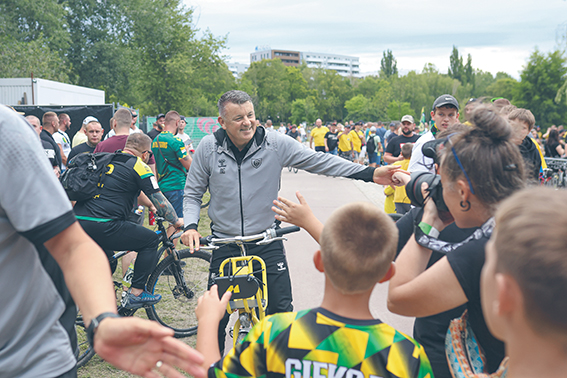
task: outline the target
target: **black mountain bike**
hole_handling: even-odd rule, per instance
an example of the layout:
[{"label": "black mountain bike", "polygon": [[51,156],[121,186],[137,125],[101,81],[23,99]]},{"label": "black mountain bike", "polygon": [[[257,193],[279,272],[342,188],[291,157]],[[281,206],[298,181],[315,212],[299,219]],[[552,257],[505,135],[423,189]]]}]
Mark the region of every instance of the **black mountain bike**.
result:
[{"label": "black mountain bike", "polygon": [[[153,294],[159,294],[163,297],[158,303],[143,307],[149,319],[154,320],[167,327],[173,329],[176,339],[194,335],[197,331],[197,321],[194,310],[198,299],[207,290],[209,277],[209,267],[211,259],[211,253],[204,251],[195,251],[191,254],[189,249],[177,250],[173,241],[181,236],[181,232],[176,233],[168,238],[163,223],[164,219],[160,217],[155,217],[158,228],[156,232],[160,237],[162,245],[158,252],[161,261],[151,273],[146,284],[147,290]],[[78,336],[77,367],[81,367],[93,357],[94,351],[87,341],[85,325],[80,312],[76,318],[75,327]],[[114,281],[116,296],[121,299],[118,304],[118,313],[122,316],[133,316],[138,309],[128,309],[123,306],[128,288],[120,282]],[[118,259],[128,253],[128,251],[121,251],[116,253],[109,259],[111,265],[116,264]]]}]

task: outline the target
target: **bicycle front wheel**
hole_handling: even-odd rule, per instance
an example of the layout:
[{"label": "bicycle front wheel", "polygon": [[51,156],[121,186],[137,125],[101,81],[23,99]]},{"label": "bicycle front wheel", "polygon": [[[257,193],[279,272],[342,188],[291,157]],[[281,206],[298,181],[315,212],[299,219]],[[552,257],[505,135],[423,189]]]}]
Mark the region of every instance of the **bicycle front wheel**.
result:
[{"label": "bicycle front wheel", "polygon": [[211,258],[211,253],[204,251],[195,251],[191,254],[189,249],[178,251],[181,263],[180,269],[171,255],[162,260],[150,276],[147,287],[154,294],[159,294],[163,297],[157,304],[146,308],[148,318],[154,320],[167,327],[173,329],[177,338],[187,337],[197,333],[197,321],[195,313],[198,298],[208,289],[209,269]]}]

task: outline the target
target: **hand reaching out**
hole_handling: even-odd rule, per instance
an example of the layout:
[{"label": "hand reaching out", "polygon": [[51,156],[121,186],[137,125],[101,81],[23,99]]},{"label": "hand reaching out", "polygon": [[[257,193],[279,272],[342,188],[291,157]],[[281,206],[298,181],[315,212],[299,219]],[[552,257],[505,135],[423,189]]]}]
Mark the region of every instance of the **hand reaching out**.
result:
[{"label": "hand reaching out", "polygon": [[306,230],[318,243],[319,241],[320,235],[324,225],[316,218],[303,196],[298,191],[295,193],[300,203],[295,203],[283,197],[278,197],[278,200],[274,200],[272,210],[276,213],[275,218],[279,220],[293,224]]}]

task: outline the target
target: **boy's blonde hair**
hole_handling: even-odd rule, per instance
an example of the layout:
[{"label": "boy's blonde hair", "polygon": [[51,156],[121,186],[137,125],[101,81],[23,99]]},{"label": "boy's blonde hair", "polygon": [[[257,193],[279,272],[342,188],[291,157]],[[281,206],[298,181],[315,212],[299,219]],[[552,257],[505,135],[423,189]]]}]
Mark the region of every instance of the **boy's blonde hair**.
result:
[{"label": "boy's blonde hair", "polygon": [[509,121],[510,120],[518,120],[522,122],[524,122],[528,125],[528,129],[530,130],[534,127],[535,123],[535,118],[533,114],[530,110],[521,108],[514,109],[508,116]]},{"label": "boy's blonde hair", "polygon": [[497,257],[497,271],[511,275],[517,281],[523,294],[526,317],[533,329],[553,337],[558,337],[567,343],[567,298],[566,294],[567,282],[567,239],[564,234],[567,229],[567,192],[548,188],[539,187],[520,191],[503,202],[495,216],[496,226],[493,238]]},{"label": "boy's blonde hair", "polygon": [[326,275],[336,289],[342,293],[349,294],[366,291],[374,286],[387,272],[395,256],[398,239],[398,231],[393,221],[386,213],[370,203],[359,202],[345,205],[334,211],[330,218],[326,222],[320,239],[321,253]]},{"label": "boy's blonde hair", "polygon": [[402,145],[401,149],[401,153],[404,159],[410,159],[412,154],[413,144],[411,143],[406,143]]}]

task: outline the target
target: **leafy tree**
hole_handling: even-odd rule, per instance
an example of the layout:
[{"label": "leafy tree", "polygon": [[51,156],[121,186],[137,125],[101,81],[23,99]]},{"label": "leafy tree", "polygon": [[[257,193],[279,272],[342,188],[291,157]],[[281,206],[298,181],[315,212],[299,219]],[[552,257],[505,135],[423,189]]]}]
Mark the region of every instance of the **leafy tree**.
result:
[{"label": "leafy tree", "polygon": [[[64,82],[69,82],[68,68],[59,54],[51,50],[41,37],[39,39],[28,42],[13,41],[0,43],[0,77],[30,77],[32,71],[35,77]],[[31,97],[29,100],[31,104]]]},{"label": "leafy tree", "polygon": [[4,37],[22,42],[30,42],[35,40],[39,40],[47,45],[49,49],[60,54],[63,57],[70,43],[69,33],[65,21],[66,11],[62,2],[55,0],[3,0],[0,4],[0,28]]},{"label": "leafy tree", "polygon": [[390,120],[400,120],[405,115],[411,115],[415,118],[415,114],[409,103],[396,101],[391,101],[387,109],[387,115]]},{"label": "leafy tree", "polygon": [[345,102],[345,107],[348,112],[348,119],[370,119],[371,115],[370,114],[370,100],[360,94],[356,96]]},{"label": "leafy tree", "polygon": [[534,115],[538,123],[545,125],[549,125],[555,123],[559,124],[563,122],[567,116],[567,104],[563,102],[557,103],[554,101],[558,91],[567,78],[567,69],[566,60],[564,54],[558,50],[545,54],[536,49],[531,55],[527,64],[521,74],[521,80],[515,88],[516,94],[513,101],[515,105],[530,109]]},{"label": "leafy tree", "polygon": [[456,79],[463,82],[464,70],[463,62],[462,58],[459,54],[457,47],[453,46],[452,52],[450,56],[450,65],[448,69],[448,75],[452,78]]},{"label": "leafy tree", "polygon": [[484,93],[486,96],[494,98],[495,97],[503,97],[508,99],[512,99],[517,90],[515,89],[519,82],[512,78],[501,78],[487,87]]},{"label": "leafy tree", "polygon": [[393,55],[392,51],[388,49],[388,50],[383,52],[383,58],[381,59],[381,63],[380,74],[382,77],[389,78],[393,76],[398,76],[397,62]]}]

